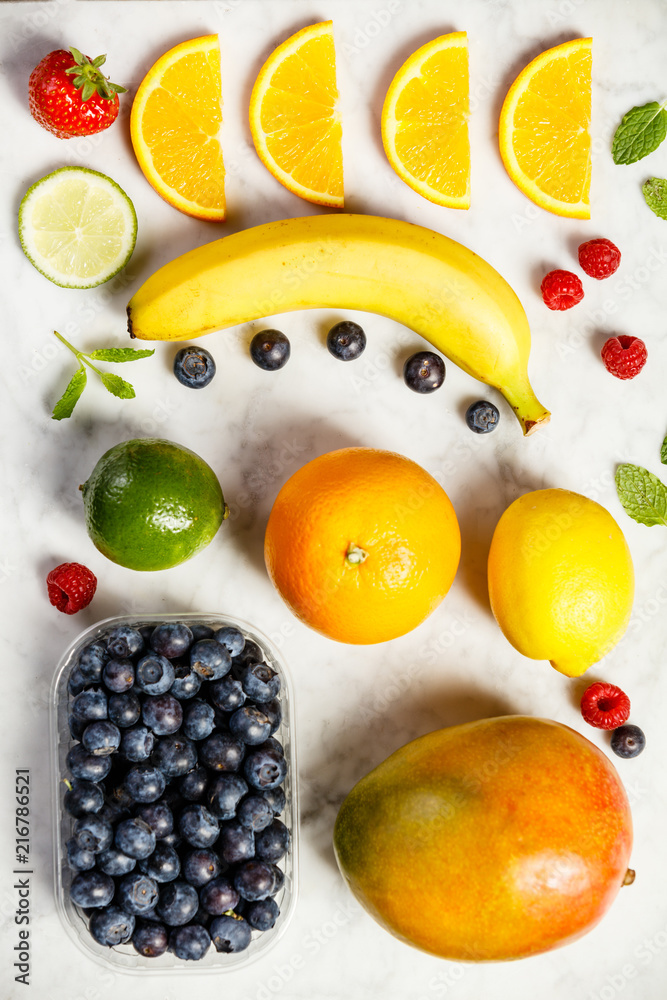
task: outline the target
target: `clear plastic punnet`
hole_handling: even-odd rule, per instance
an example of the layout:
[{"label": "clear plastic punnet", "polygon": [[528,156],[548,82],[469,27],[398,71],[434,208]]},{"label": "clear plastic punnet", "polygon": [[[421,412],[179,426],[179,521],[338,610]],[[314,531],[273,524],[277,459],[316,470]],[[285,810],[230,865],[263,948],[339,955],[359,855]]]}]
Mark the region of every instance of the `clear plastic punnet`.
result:
[{"label": "clear plastic punnet", "polygon": [[[292,685],[286,664],[273,645],[260,631],[242,620],[215,613],[182,613],[112,617],[98,622],[81,633],[64,653],[57,667],[52,687],[50,704],[53,792],[55,898],[58,911],[66,931],[78,947],[92,958],[116,971],[132,974],[191,972],[213,973],[239,969],[252,963],[273,947],[283,934],[293,913],[297,894],[299,826],[297,768],[294,727],[294,701]],[[235,953],[217,952],[213,944],[201,960],[180,960],[170,950],[155,958],[141,956],[131,944],[109,947],[98,944],[88,929],[88,916],[70,900],[69,888],[76,873],[69,868],[65,846],[72,833],[75,820],[64,809],[63,800],[69,773],[65,759],[75,741],[70,737],[69,708],[72,698],[68,691],[69,675],[84,648],[121,624],[137,628],[157,625],[165,622],[179,622],[189,625],[207,625],[213,628],[235,627],[262,649],[265,661],[279,674],[281,681],[280,700],[283,718],[274,736],[283,745],[287,766],[287,776],[282,786],[286,797],[285,810],[279,817],[291,832],[288,852],[278,863],[285,876],[284,884],[274,897],[281,910],[274,927],[264,932],[253,930],[250,945],[243,951]]]}]

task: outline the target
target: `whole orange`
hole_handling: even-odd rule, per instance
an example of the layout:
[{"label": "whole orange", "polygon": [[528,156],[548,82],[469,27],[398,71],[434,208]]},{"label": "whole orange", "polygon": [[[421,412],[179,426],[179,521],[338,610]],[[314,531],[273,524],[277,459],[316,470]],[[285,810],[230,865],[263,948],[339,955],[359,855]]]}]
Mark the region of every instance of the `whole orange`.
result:
[{"label": "whole orange", "polygon": [[442,602],[454,579],[460,557],[460,533],[455,511],[442,486],[416,462],[398,454],[369,447],[344,448],[318,457],[298,470],[280,490],[269,517],[265,539],[265,561],[272,581],[294,614],[309,626],[336,641],[359,644],[379,643],[405,634],[421,623]]}]

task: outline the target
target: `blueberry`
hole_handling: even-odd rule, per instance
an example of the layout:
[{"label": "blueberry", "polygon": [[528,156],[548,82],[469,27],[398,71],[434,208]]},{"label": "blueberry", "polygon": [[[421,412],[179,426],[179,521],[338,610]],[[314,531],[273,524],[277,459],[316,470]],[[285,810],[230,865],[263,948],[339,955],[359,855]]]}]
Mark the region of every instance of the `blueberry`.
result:
[{"label": "blueberry", "polygon": [[67,790],[64,796],[64,808],[71,815],[75,817],[81,817],[88,813],[99,813],[104,803],[104,792],[99,785],[90,781],[76,778],[67,784]]},{"label": "blueberry", "polygon": [[275,819],[271,824],[256,834],[255,841],[257,858],[274,863],[281,859],[287,851],[289,844],[290,838],[288,829],[282,821]]},{"label": "blueberry", "polygon": [[193,637],[193,641],[195,642],[201,639],[209,639],[214,638],[215,632],[211,626],[203,624],[194,623],[189,626]]},{"label": "blueberry", "polygon": [[232,712],[243,706],[246,696],[242,686],[241,681],[229,674],[219,680],[211,683],[208,690],[208,697],[210,702],[217,708],[225,712]]},{"label": "blueberry", "polygon": [[254,833],[236,821],[224,823],[221,827],[218,847],[218,851],[222,859],[229,865],[252,859],[255,853]]},{"label": "blueberry", "polygon": [[184,799],[190,802],[199,802],[203,801],[208,783],[209,777],[209,773],[206,767],[201,765],[197,765],[186,774],[180,777],[178,781],[178,789]]},{"label": "blueberry", "polygon": [[96,865],[96,858],[93,851],[83,846],[73,837],[66,842],[66,849],[68,865],[74,870],[79,871],[90,870]]},{"label": "blueberry", "polygon": [[209,930],[211,939],[217,951],[225,953],[235,953],[245,950],[250,944],[252,932],[249,924],[241,917],[233,913],[220,915],[212,921]]},{"label": "blueberry", "polygon": [[75,696],[85,689],[87,683],[86,679],[77,664],[71,671],[68,680],[67,690],[70,696]]},{"label": "blueberry", "polygon": [[153,803],[143,804],[138,807],[136,811],[136,816],[144,821],[150,826],[158,840],[166,836],[173,831],[174,824],[172,811],[166,803],[159,801]]},{"label": "blueberry", "polygon": [[142,708],[142,721],[158,736],[170,735],[178,730],[182,722],[183,714],[181,704],[171,694],[167,693],[157,696],[150,696],[145,699]]},{"label": "blueberry", "polygon": [[280,677],[271,667],[264,663],[254,663],[250,662],[244,666],[240,678],[245,694],[257,703],[271,702],[277,695],[280,689]]},{"label": "blueberry", "polygon": [[272,748],[250,751],[244,761],[243,769],[246,779],[251,786],[262,790],[275,788],[284,781],[287,771],[287,765],[283,754]]},{"label": "blueberry", "polygon": [[169,937],[169,948],[179,960],[198,960],[204,957],[211,944],[211,938],[206,928],[195,923],[180,927],[173,930]]},{"label": "blueberry", "polygon": [[175,676],[170,692],[174,697],[180,700],[186,700],[196,696],[200,689],[202,684],[202,678],[193,670],[188,662],[173,661]]},{"label": "blueberry", "polygon": [[71,736],[76,742],[81,740],[86,727],[89,724],[85,721],[78,719],[75,715],[71,714],[68,719],[69,730]]},{"label": "blueberry", "polygon": [[623,758],[632,758],[638,755],[643,751],[646,742],[644,733],[638,726],[631,724],[626,724],[619,727],[613,731],[611,739],[611,748],[615,754]]},{"label": "blueberry", "polygon": [[270,864],[273,871],[275,881],[274,888],[271,894],[273,896],[277,894],[283,888],[285,881],[285,874],[276,864]]},{"label": "blueberry", "polygon": [[215,732],[202,743],[199,749],[199,759],[213,771],[238,771],[242,764],[245,752],[244,744],[229,733],[223,732]]},{"label": "blueberry", "polygon": [[199,699],[192,699],[184,709],[183,716],[182,731],[190,740],[203,740],[213,732],[215,714],[212,706]]},{"label": "blueberry", "polygon": [[162,838],[160,844],[171,847],[175,850],[179,850],[183,844],[182,839],[176,830]]},{"label": "blueberry", "polygon": [[89,929],[92,936],[99,944],[110,947],[124,944],[131,939],[135,925],[135,917],[115,905],[108,906],[91,916],[89,924]]},{"label": "blueberry", "polygon": [[214,633],[215,640],[225,646],[232,657],[238,656],[242,651],[246,641],[240,631],[236,628],[227,626],[219,629]]},{"label": "blueberry", "polygon": [[158,899],[158,886],[156,881],[143,873],[137,872],[125,876],[118,882],[116,892],[116,901],[126,912],[138,915],[144,915],[154,910]]},{"label": "blueberry", "polygon": [[199,804],[190,804],[182,810],[178,819],[178,827],[181,837],[194,847],[210,847],[219,837],[219,826],[218,819],[205,807]]},{"label": "blueberry", "polygon": [[109,633],[106,638],[106,648],[110,656],[115,659],[125,660],[141,652],[144,646],[144,640],[141,634],[138,630],[128,626],[118,626]]},{"label": "blueberry", "polygon": [[274,899],[268,897],[262,900],[259,900],[248,903],[244,910],[244,917],[252,928],[263,932],[268,930],[274,926],[279,915],[280,910]]},{"label": "blueberry", "polygon": [[102,689],[94,688],[89,688],[79,694],[74,698],[71,706],[73,715],[80,721],[91,722],[107,719],[108,713],[107,695]]},{"label": "blueberry", "polygon": [[107,875],[114,876],[120,876],[125,875],[134,870],[137,863],[135,858],[132,858],[125,854],[117,848],[112,846],[96,856],[96,860],[98,868]]},{"label": "blueberry", "polygon": [[167,951],[168,943],[168,933],[164,925],[151,921],[138,921],[132,936],[132,945],[139,954],[145,957],[158,957]]},{"label": "blueberry", "polygon": [[187,853],[183,862],[183,877],[190,884],[199,888],[218,876],[221,870],[220,860],[217,854],[210,849],[200,848]]},{"label": "blueberry", "polygon": [[67,755],[66,764],[74,777],[92,782],[102,781],[108,774],[112,765],[111,757],[102,757],[89,754],[82,745],[78,744],[71,748]]},{"label": "blueberry", "polygon": [[152,803],[157,801],[164,792],[166,785],[166,779],[162,771],[151,765],[138,764],[130,769],[125,778],[125,787],[134,800],[141,803]]},{"label": "blueberry", "polygon": [[263,796],[269,804],[275,816],[277,816],[281,814],[285,808],[286,802],[286,798],[284,790],[280,787],[276,787],[263,791]]},{"label": "blueberry", "polygon": [[133,817],[120,821],[116,827],[114,835],[114,843],[117,848],[128,856],[139,860],[146,858],[155,850],[156,844],[155,833],[147,823],[139,818]]},{"label": "blueberry", "polygon": [[192,632],[186,625],[179,623],[164,623],[156,627],[151,634],[150,641],[150,646],[153,651],[164,657],[171,659],[181,656],[189,650],[193,640]]},{"label": "blueberry", "polygon": [[276,698],[268,702],[264,702],[261,707],[263,712],[269,720],[271,724],[271,735],[276,732],[280,726],[282,719],[282,709],[279,700]]},{"label": "blueberry", "polygon": [[169,926],[182,926],[188,923],[196,913],[199,907],[199,899],[196,889],[183,881],[168,882],[160,891],[159,898],[156,908],[157,915]]},{"label": "blueberry", "polygon": [[84,649],[79,656],[78,667],[80,673],[87,683],[100,683],[102,675],[102,671],[108,657],[108,655],[105,645],[102,641],[95,641]]},{"label": "blueberry", "polygon": [[264,652],[258,644],[252,640],[246,639],[242,651],[234,656],[233,668],[236,667],[238,671],[248,662],[262,662],[264,658]]},{"label": "blueberry", "polygon": [[163,738],[158,741],[151,758],[152,763],[168,778],[178,777],[186,774],[194,768],[197,762],[197,751],[193,742],[179,732]]},{"label": "blueberry", "polygon": [[99,721],[88,724],[82,735],[82,742],[86,750],[93,755],[106,756],[119,748],[121,736],[119,728],[111,722],[105,721]]},{"label": "blueberry", "polygon": [[136,724],[139,720],[141,716],[141,704],[138,695],[133,691],[127,691],[123,693],[113,694],[109,697],[108,706],[109,720],[120,728],[125,729]]},{"label": "blueberry", "polygon": [[272,864],[259,860],[248,860],[239,865],[233,877],[233,885],[242,898],[249,901],[254,901],[266,898],[273,893],[275,880]]},{"label": "blueberry", "polygon": [[362,327],[351,321],[341,321],[330,329],[327,336],[327,348],[332,355],[339,360],[344,361],[354,360],[362,354],[366,346],[366,336]]},{"label": "blueberry", "polygon": [[73,832],[74,839],[83,848],[96,854],[109,848],[113,838],[113,833],[111,824],[96,814],[87,814],[77,819],[74,825]]},{"label": "blueberry", "polygon": [[174,375],[181,384],[189,388],[198,389],[207,386],[213,378],[216,372],[216,366],[213,358],[207,350],[197,347],[184,347],[179,350],[175,356],[173,364]]},{"label": "blueberry", "polygon": [[178,878],[181,870],[181,861],[175,848],[162,840],[156,846],[154,851],[146,858],[139,860],[139,870],[158,883],[168,883]]},{"label": "blueberry", "polygon": [[204,679],[215,681],[226,675],[231,668],[231,656],[228,649],[214,639],[203,639],[194,643],[190,651],[190,662],[192,669]]},{"label": "blueberry", "polygon": [[200,888],[199,896],[201,904],[205,911],[213,915],[220,915],[235,908],[239,904],[240,896],[226,876],[218,876]]},{"label": "blueberry", "polygon": [[437,389],[443,384],[445,377],[445,365],[441,357],[429,351],[421,351],[414,354],[405,361],[403,372],[403,377],[407,386],[414,391],[422,394],[431,392]]},{"label": "blueberry", "polygon": [[274,814],[270,804],[263,795],[255,794],[246,797],[238,806],[236,812],[237,818],[241,825],[255,832],[262,830],[270,824],[274,818]]},{"label": "blueberry", "polygon": [[248,786],[245,780],[237,773],[224,773],[214,777],[208,788],[206,796],[208,807],[213,814],[220,820],[230,820],[235,816],[238,803],[248,791]]},{"label": "blueberry", "polygon": [[136,666],[135,673],[135,681],[137,688],[149,695],[156,696],[164,694],[170,689],[175,678],[174,666],[165,656],[150,654],[140,659]]},{"label": "blueberry", "polygon": [[103,670],[102,678],[106,688],[114,693],[121,693],[127,691],[133,686],[135,679],[135,673],[133,663],[128,659],[110,659],[106,664]]},{"label": "blueberry", "polygon": [[93,870],[77,874],[70,885],[70,897],[75,904],[84,908],[95,908],[107,906],[112,900],[115,889],[115,883],[111,877],[97,870]]},{"label": "blueberry", "polygon": [[253,361],[257,366],[266,371],[274,371],[283,367],[287,362],[290,356],[290,343],[288,339],[282,332],[272,329],[258,332],[252,339],[250,345],[250,354]]},{"label": "blueberry", "polygon": [[155,742],[155,738],[152,730],[143,725],[137,725],[132,728],[125,729],[121,735],[120,747],[119,748],[121,754],[129,761],[137,762],[148,759],[152,753]]},{"label": "blueberry", "polygon": [[480,400],[471,404],[468,408],[465,415],[467,426],[473,431],[478,434],[484,434],[493,431],[497,425],[499,421],[500,414],[498,409],[494,404],[484,400]]},{"label": "blueberry", "polygon": [[245,705],[230,716],[229,727],[232,734],[240,739],[245,743],[251,745],[258,745],[270,736],[271,724],[267,716],[256,706]]}]

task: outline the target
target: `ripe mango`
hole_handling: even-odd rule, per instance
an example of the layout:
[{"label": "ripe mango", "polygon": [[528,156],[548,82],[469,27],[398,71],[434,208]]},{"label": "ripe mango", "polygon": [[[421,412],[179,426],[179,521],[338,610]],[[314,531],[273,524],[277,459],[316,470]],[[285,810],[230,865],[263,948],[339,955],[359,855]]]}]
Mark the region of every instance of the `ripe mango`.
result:
[{"label": "ripe mango", "polygon": [[577,939],[599,922],[625,880],[632,841],[631,813],[621,780],[607,756],[579,733],[555,721],[521,716],[509,716],[478,721],[433,732],[402,747],[355,785],[341,806],[334,829],[334,847],[340,870],[358,900],[380,924],[399,938],[428,952],[452,960],[489,961],[515,959],[543,952]]}]

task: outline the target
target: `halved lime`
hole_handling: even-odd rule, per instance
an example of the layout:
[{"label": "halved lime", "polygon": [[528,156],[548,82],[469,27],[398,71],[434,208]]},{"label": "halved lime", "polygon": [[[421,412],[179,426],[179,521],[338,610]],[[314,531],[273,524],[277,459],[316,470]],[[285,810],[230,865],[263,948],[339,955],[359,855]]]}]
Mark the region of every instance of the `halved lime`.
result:
[{"label": "halved lime", "polygon": [[46,278],[63,287],[84,289],[94,287],[108,280],[120,271],[131,257],[136,242],[137,222],[135,210],[131,200],[118,184],[102,173],[86,168],[72,166],[61,168],[47,175],[31,186],[23,198],[19,210],[19,235],[23,250],[30,261]]}]

